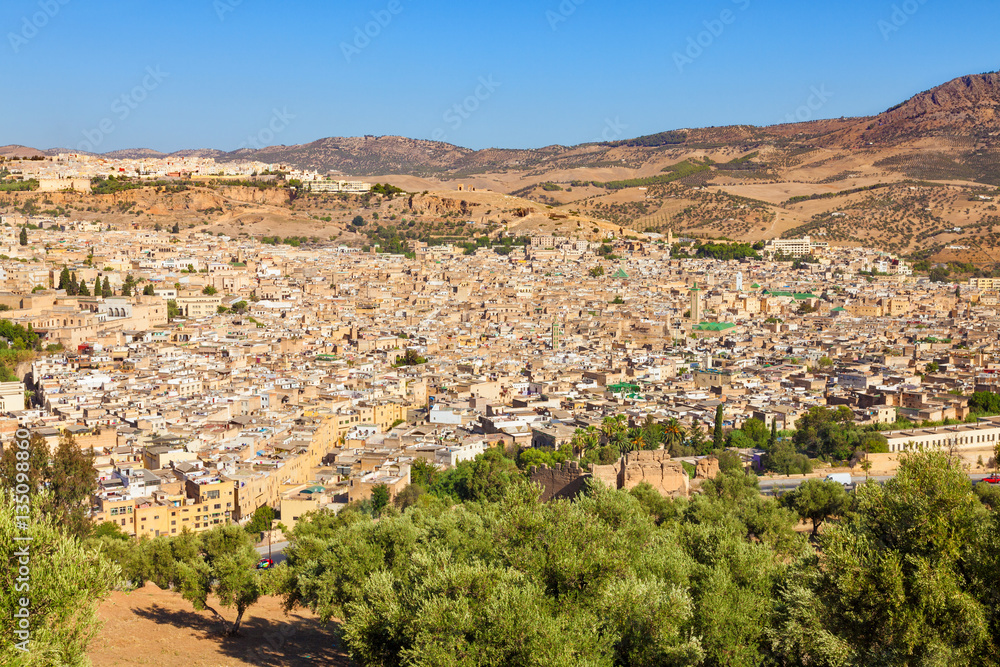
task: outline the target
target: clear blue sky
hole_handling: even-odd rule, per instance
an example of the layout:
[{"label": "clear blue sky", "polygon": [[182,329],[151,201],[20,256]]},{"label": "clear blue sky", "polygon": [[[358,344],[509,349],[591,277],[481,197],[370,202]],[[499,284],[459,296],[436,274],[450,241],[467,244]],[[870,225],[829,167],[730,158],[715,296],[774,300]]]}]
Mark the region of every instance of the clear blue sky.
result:
[{"label": "clear blue sky", "polygon": [[[56,0],[6,0],[0,9],[4,98],[0,106],[0,144],[78,148],[90,140],[98,152],[141,146],[167,151],[189,148],[235,149],[242,144],[298,144],[328,136],[387,135],[442,139],[466,147],[533,147],[637,136],[670,129],[743,123],[769,126],[797,112],[819,118],[875,114],[921,91],[958,76],[1000,69],[1000,42],[996,35],[1000,7],[988,0],[841,0],[837,2],[714,0],[687,3],[583,0],[508,1],[483,3],[436,0],[365,0],[353,3],[310,0],[288,3],[253,0],[178,0],[167,2]],[[831,95],[810,100],[812,87]],[[355,39],[366,27],[374,38]],[[704,46],[687,50],[699,38]]]}]

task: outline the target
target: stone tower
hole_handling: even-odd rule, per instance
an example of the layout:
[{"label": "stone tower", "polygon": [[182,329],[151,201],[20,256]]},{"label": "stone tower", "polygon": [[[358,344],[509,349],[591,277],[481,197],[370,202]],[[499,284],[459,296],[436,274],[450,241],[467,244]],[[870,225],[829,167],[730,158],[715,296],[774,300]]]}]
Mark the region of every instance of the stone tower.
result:
[{"label": "stone tower", "polygon": [[697,324],[701,322],[702,316],[700,296],[700,290],[695,282],[694,286],[690,292],[690,318],[693,323]]}]

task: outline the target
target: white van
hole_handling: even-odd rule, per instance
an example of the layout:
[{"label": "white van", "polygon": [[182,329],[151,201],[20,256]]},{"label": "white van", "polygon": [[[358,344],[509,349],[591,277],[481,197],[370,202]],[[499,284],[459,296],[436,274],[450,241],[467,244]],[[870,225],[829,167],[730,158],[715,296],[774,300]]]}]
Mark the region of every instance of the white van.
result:
[{"label": "white van", "polygon": [[850,473],[834,473],[825,477],[826,481],[832,481],[837,482],[841,484],[846,487],[852,486],[853,482],[852,477]]}]

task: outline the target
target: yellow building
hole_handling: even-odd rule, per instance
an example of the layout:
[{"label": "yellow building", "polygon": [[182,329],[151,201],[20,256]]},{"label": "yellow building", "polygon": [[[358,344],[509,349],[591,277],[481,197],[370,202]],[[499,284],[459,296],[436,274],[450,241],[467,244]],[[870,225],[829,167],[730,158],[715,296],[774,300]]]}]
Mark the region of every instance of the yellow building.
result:
[{"label": "yellow building", "polygon": [[238,475],[234,477],[235,489],[235,510],[233,516],[233,520],[240,523],[251,518],[257,508],[266,505],[276,508],[279,506],[279,491],[280,487],[277,475],[256,472],[243,475]]},{"label": "yellow building", "polygon": [[97,509],[93,518],[98,523],[106,521],[113,523],[128,535],[153,537],[177,535],[186,529],[191,532],[201,532],[229,522],[223,511],[215,508],[216,502],[197,503],[181,494],[170,494],[156,491],[153,496],[133,499],[118,498],[97,499]]},{"label": "yellow building", "polygon": [[281,521],[288,529],[292,529],[300,518],[307,513],[330,507],[337,507],[333,503],[333,492],[322,485],[315,484],[296,487],[282,494],[280,503]]},{"label": "yellow building", "polygon": [[382,432],[388,431],[394,423],[400,420],[405,421],[407,414],[407,406],[401,402],[387,401],[371,404],[362,404],[358,406],[360,419],[358,423],[373,424]]}]

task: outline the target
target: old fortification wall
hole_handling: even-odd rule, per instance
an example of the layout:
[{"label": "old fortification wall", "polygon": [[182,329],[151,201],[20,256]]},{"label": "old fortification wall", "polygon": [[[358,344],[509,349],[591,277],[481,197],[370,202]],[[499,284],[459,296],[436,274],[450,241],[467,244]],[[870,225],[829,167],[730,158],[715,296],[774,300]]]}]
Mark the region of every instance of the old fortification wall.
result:
[{"label": "old fortification wall", "polygon": [[690,478],[679,461],[672,461],[667,450],[656,450],[652,451],[637,451],[627,454],[620,463],[624,462],[621,478],[622,482],[619,487],[629,490],[643,483],[647,483],[664,496],[676,497],[680,496],[687,497],[690,492]]},{"label": "old fortification wall", "polygon": [[591,465],[590,469],[592,475],[595,479],[599,480],[606,486],[616,489],[622,488],[622,459],[617,462],[609,465]]},{"label": "old fortification wall", "polygon": [[696,480],[713,479],[719,474],[720,470],[719,462],[717,458],[712,457],[699,460],[696,464]]},{"label": "old fortification wall", "polygon": [[532,466],[530,473],[531,482],[541,485],[544,489],[540,499],[544,502],[557,498],[574,498],[585,488],[586,480],[590,478],[590,474],[582,470],[576,461],[561,464],[553,468],[546,466],[538,467]]},{"label": "old fortification wall", "polygon": [[[688,497],[692,489],[691,480],[680,461],[672,460],[666,450],[631,452],[612,465],[592,465],[589,471],[582,470],[576,462],[567,462],[553,468],[545,466],[531,468],[530,480],[544,488],[541,500],[546,501],[556,498],[572,498],[581,492],[590,478],[598,480],[610,488],[629,490],[643,483],[647,483],[664,496],[676,497],[681,496]],[[719,472],[718,459],[710,458],[697,462],[696,481],[712,478]]]}]

